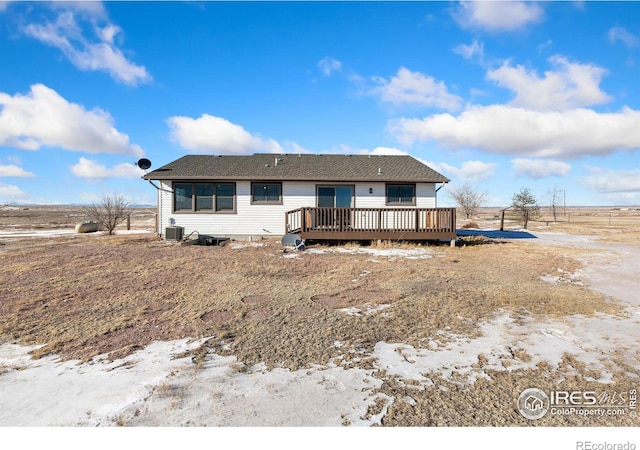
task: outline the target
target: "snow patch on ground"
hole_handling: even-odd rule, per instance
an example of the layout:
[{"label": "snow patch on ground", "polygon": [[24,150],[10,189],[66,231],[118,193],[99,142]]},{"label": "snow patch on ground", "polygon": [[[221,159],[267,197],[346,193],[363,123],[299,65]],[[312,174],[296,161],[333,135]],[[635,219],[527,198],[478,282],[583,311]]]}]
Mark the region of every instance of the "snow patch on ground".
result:
[{"label": "snow patch on ground", "polygon": [[[111,426],[121,425],[174,426],[196,425],[201,426],[339,426],[344,425],[369,426],[380,422],[382,415],[367,416],[368,407],[384,395],[373,392],[383,383],[372,376],[372,370],[354,369],[346,370],[338,366],[316,367],[292,372],[286,369],[267,370],[261,365],[245,369],[235,357],[210,354],[200,367],[196,367],[189,356],[180,356],[205,342],[185,340],[154,343],[124,359],[108,362],[100,358],[82,364],[77,361],[63,361],[51,355],[34,361],[28,354],[36,348],[5,344],[0,346],[0,399],[4,399],[0,413],[0,425],[5,426]],[[390,404],[391,399],[382,399]]]},{"label": "snow patch on ground", "polygon": [[265,246],[265,244],[263,243],[249,242],[251,243],[232,243],[230,247],[235,250],[247,248],[251,247],[256,248]]},{"label": "snow patch on ground", "polygon": [[567,272],[560,268],[557,269],[557,274],[551,274],[545,275],[540,277],[541,280],[548,283],[553,284],[570,283],[578,285],[583,285],[581,278],[582,274],[579,270],[572,273]]},{"label": "snow patch on ground", "polygon": [[270,371],[260,365],[239,373],[233,365],[238,363],[235,358],[210,355],[199,370],[186,370],[167,380],[168,392],[159,389],[146,402],[142,410],[134,405],[124,414],[124,421],[129,425],[174,426],[194,425],[203,426],[329,426],[353,425],[364,426],[379,424],[382,417],[366,417],[367,407],[382,395],[374,392],[383,382],[372,377],[371,371],[359,369],[346,370],[336,366],[312,368],[294,371],[278,368]]},{"label": "snow patch on ground", "polygon": [[[339,309],[339,311],[345,314],[358,317],[365,315],[369,315],[377,313],[389,308],[393,305],[389,304],[384,304],[374,305],[367,303],[361,307],[352,307]],[[382,313],[383,315],[386,313]]]},{"label": "snow patch on ground", "polygon": [[452,335],[445,335],[448,342],[443,348],[436,340],[427,344],[429,348],[421,349],[402,343],[377,342],[374,352],[378,367],[391,375],[430,384],[439,379],[462,384],[472,383],[479,377],[487,378],[486,370],[511,371],[536,367],[542,361],[557,369],[565,354],[572,354],[577,361],[584,363],[587,370],[593,370],[600,373],[599,382],[607,383],[612,379],[611,355],[618,354],[632,367],[640,367],[640,358],[634,349],[639,344],[629,336],[640,336],[640,322],[637,317],[619,318],[604,314],[591,318],[579,316],[569,317],[562,320],[548,320],[543,324],[531,317],[516,321],[508,313],[503,313],[491,320],[480,324],[481,335],[474,338]]},{"label": "snow patch on ground", "polygon": [[190,358],[177,358],[179,354],[197,347],[201,342],[184,339],[178,341],[155,343],[123,359],[109,362],[97,357],[91,363],[81,364],[77,361],[61,361],[58,357],[48,356],[35,360],[27,355],[36,347],[25,347],[9,344],[0,345],[0,399],[11,399],[3,402],[0,412],[0,425],[5,426],[37,426],[112,425],[119,414],[132,405],[141,405],[148,399],[154,388],[164,383],[190,363]]},{"label": "snow patch on ground", "polygon": [[382,249],[362,247],[335,247],[333,248],[321,248],[323,249],[311,248],[307,249],[305,253],[314,254],[336,253],[353,254],[364,254],[376,257],[398,258],[415,259],[428,259],[434,256],[433,250],[426,248],[410,248],[406,249],[400,248],[394,248]]}]

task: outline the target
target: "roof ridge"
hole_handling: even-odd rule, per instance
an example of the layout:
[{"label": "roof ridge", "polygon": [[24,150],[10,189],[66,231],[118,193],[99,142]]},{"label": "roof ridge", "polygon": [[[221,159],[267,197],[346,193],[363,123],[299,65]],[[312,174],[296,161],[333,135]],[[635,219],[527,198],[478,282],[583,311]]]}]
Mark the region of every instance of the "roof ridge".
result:
[{"label": "roof ridge", "polygon": [[213,179],[242,180],[284,180],[334,182],[358,181],[446,183],[450,180],[413,156],[409,155],[332,154],[255,153],[251,155],[185,155],[170,163],[145,175],[144,179],[164,179],[168,180],[191,179],[209,180]]}]

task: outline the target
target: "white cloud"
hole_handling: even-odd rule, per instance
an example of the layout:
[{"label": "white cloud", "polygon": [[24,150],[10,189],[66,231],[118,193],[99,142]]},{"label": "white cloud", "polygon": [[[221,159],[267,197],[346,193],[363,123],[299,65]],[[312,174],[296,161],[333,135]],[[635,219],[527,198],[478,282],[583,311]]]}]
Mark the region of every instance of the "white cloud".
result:
[{"label": "white cloud", "polygon": [[594,192],[607,194],[616,193],[640,193],[640,169],[622,170],[604,169],[593,167],[587,167],[591,174],[580,179],[581,184]]},{"label": "white cloud", "polygon": [[78,177],[90,179],[119,178],[132,179],[139,178],[144,175],[144,171],[132,164],[128,163],[122,163],[109,168],[104,165],[92,160],[85,158],[80,158],[77,164],[70,166],[69,167],[72,173]]},{"label": "white cloud", "polygon": [[448,177],[457,178],[471,182],[480,182],[492,177],[498,164],[493,163],[487,163],[480,161],[465,161],[460,168],[451,165],[444,162],[439,163],[416,157],[405,151],[392,147],[377,147],[369,154],[376,155],[406,155],[411,156],[420,161],[424,164]]},{"label": "white cloud", "polygon": [[459,168],[443,162],[435,164],[434,170],[437,166],[439,171],[451,178],[457,178],[469,182],[480,182],[491,178],[494,174],[495,170],[498,165],[494,163],[487,163],[480,161],[466,161]]},{"label": "white cloud", "polygon": [[539,53],[540,52],[541,52],[547,48],[552,46],[553,45],[553,41],[550,39],[548,39],[548,40],[540,44],[536,47]]},{"label": "white cloud", "polygon": [[631,48],[640,46],[640,37],[637,36],[631,33],[623,27],[618,26],[614,26],[608,31],[607,35],[610,42],[614,43],[618,41],[622,42],[627,47]]},{"label": "white cloud", "polygon": [[372,151],[369,153],[372,155],[410,155],[407,152],[396,148],[384,147],[377,147]]},{"label": "white cloud", "polygon": [[551,158],[570,158],[588,155],[604,155],[621,150],[640,150],[640,112],[625,107],[621,112],[600,114],[588,109],[578,109],[561,112],[546,112],[534,111],[502,105],[491,106],[471,106],[458,116],[447,114],[436,114],[423,119],[412,119],[402,118],[389,121],[389,129],[403,145],[410,145],[416,141],[435,141],[449,148],[476,148],[490,153]]},{"label": "white cloud", "polygon": [[35,177],[35,174],[29,172],[18,166],[14,165],[0,165],[0,177],[24,177],[28,178],[31,177]]},{"label": "white cloud", "polygon": [[338,144],[330,148],[324,149],[323,148],[322,153],[329,154],[339,154],[343,155],[348,154],[354,155],[355,154],[360,154],[365,155],[370,153],[370,150],[367,148],[358,148],[345,144]]},{"label": "white cloud", "polygon": [[17,186],[5,184],[0,182],[0,202],[11,202],[24,199],[28,197],[28,194],[23,191]]},{"label": "white cloud", "polygon": [[525,177],[537,179],[553,176],[562,176],[568,174],[572,167],[568,164],[560,161],[537,159],[513,159],[511,162],[514,169],[516,177]]},{"label": "white cloud", "polygon": [[[68,10],[60,13],[55,22],[48,22],[44,24],[31,23],[23,28],[25,33],[45,44],[58,48],[69,60],[72,64],[81,70],[106,71],[117,81],[132,85],[150,81],[151,77],[144,66],[137,65],[129,61],[118,47],[114,46],[114,37],[122,31],[118,26],[108,23],[103,26],[98,25],[95,17],[96,11],[84,6],[73,6],[74,2],[70,2],[69,8],[77,10],[73,11]],[[86,37],[76,20],[76,13],[79,7],[84,12],[89,11],[92,16],[89,22],[96,36],[93,41]],[[81,17],[85,14],[77,13]]]},{"label": "white cloud", "polygon": [[68,102],[55,91],[41,84],[34,84],[27,95],[17,94],[13,96],[0,92],[0,145],[28,150],[37,150],[44,146],[61,148],[89,153],[106,153],[142,156],[145,152],[137,145],[132,145],[127,135],[116,130],[113,125],[113,118],[106,112],[97,108],[87,112],[81,105]]},{"label": "white cloud", "polygon": [[322,72],[324,76],[330,76],[333,72],[340,71],[342,67],[342,63],[339,61],[334,59],[327,56],[320,60],[317,64],[318,67]]},{"label": "white cloud", "polygon": [[450,93],[444,82],[436,80],[419,72],[413,72],[402,66],[398,71],[396,76],[391,77],[388,81],[381,77],[374,77],[373,80],[378,86],[370,90],[370,94],[379,96],[383,102],[390,103],[395,106],[408,105],[415,105],[427,107],[436,107],[447,110],[455,110],[459,108],[463,99]]},{"label": "white cloud", "polygon": [[184,148],[202,153],[225,154],[246,154],[254,152],[263,152],[282,153],[283,149],[275,140],[262,138],[251,134],[242,127],[220,117],[203,114],[200,118],[194,119],[189,117],[175,116],[167,119],[167,123],[171,129],[171,138]]},{"label": "white cloud", "polygon": [[53,9],[57,11],[72,11],[76,12],[89,20],[97,21],[106,19],[107,15],[107,12],[102,1],[86,0],[74,0],[70,1],[66,0],[55,0],[48,5]]},{"label": "white cloud", "polygon": [[312,153],[311,151],[303,147],[297,143],[292,141],[285,141],[284,146],[284,151],[285,153],[296,154],[305,154]]},{"label": "white cloud", "polygon": [[469,28],[478,28],[490,31],[512,31],[520,29],[531,23],[535,23],[541,21],[543,17],[543,9],[537,4],[519,1],[463,1],[454,12],[453,16],[462,27]]},{"label": "white cloud", "polygon": [[606,103],[611,98],[599,88],[602,77],[606,74],[606,70],[590,64],[582,64],[569,62],[565,57],[555,56],[549,59],[555,70],[545,72],[544,77],[540,77],[535,71],[528,71],[521,65],[514,67],[508,62],[497,69],[487,72],[487,78],[494,81],[500,86],[505,87],[515,92],[516,96],[510,104],[520,107],[543,111],[548,110],[562,110]]},{"label": "white cloud", "polygon": [[13,155],[8,155],[4,158],[6,162],[16,165],[22,165],[22,161],[20,157]]},{"label": "white cloud", "polygon": [[460,44],[454,48],[454,52],[461,55],[466,59],[470,59],[477,56],[479,60],[482,60],[484,55],[484,44],[479,42],[475,38],[472,43],[473,44],[468,45]]}]

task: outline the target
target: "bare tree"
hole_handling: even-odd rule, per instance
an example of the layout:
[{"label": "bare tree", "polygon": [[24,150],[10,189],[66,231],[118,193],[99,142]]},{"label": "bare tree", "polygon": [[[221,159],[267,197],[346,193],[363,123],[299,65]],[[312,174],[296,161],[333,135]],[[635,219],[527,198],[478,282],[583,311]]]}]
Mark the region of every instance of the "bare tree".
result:
[{"label": "bare tree", "polygon": [[7,202],[0,204],[0,210],[2,210],[6,208],[13,207],[11,206],[15,205],[15,202],[11,201],[13,202]]},{"label": "bare tree", "polygon": [[449,195],[463,211],[467,219],[469,219],[477,213],[478,209],[482,207],[487,198],[486,194],[472,187],[468,182],[460,186],[453,186]]},{"label": "bare tree", "polygon": [[122,194],[117,194],[113,195],[104,195],[98,204],[93,204],[84,208],[84,213],[88,216],[90,220],[94,221],[100,224],[102,229],[106,231],[110,235],[114,234],[114,231],[118,224],[124,221],[131,212],[128,202]]},{"label": "bare tree", "polygon": [[552,186],[547,193],[550,203],[550,208],[552,212],[553,216],[553,221],[556,222],[557,220],[557,209],[561,194],[563,194],[563,190],[562,190],[557,186]]}]

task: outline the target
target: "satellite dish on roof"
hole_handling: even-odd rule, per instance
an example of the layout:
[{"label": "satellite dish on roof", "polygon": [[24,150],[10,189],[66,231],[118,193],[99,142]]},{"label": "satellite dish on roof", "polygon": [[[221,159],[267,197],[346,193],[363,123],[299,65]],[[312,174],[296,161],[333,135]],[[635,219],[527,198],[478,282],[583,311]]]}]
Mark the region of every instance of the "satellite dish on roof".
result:
[{"label": "satellite dish on roof", "polygon": [[149,159],[143,158],[137,161],[136,165],[143,170],[146,170],[150,168],[151,166],[151,162]]}]

